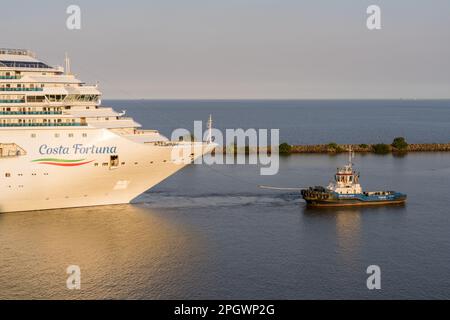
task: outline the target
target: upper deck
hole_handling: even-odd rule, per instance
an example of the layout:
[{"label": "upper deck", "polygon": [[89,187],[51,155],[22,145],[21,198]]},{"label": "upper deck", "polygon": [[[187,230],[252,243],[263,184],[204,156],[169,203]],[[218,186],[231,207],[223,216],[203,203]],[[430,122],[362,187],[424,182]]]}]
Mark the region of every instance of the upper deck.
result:
[{"label": "upper deck", "polygon": [[47,71],[51,71],[64,72],[60,66],[55,68],[37,59],[35,54],[29,50],[21,49],[10,49],[0,48],[0,70],[28,70],[28,69],[41,71],[42,70]]},{"label": "upper deck", "polygon": [[35,53],[27,49],[18,49],[4,48],[0,48],[0,55],[14,55],[29,56],[34,58],[36,57]]},{"label": "upper deck", "polygon": [[51,127],[71,127],[75,126],[113,129],[120,128],[137,128],[141,126],[131,118],[123,117],[124,113],[118,113],[109,108],[100,107],[101,101],[101,93],[96,85],[87,85],[78,79],[70,71],[70,62],[66,56],[66,68],[52,66],[38,59],[32,51],[24,49],[14,49],[0,48],[0,130],[27,129],[33,128],[40,129]]}]

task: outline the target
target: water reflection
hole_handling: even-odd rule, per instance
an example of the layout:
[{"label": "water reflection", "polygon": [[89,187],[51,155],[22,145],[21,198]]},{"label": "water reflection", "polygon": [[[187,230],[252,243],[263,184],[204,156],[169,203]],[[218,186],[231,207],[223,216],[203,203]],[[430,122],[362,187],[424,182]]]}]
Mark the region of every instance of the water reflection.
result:
[{"label": "water reflection", "polygon": [[313,208],[304,206],[304,214],[310,218],[316,218],[320,217],[334,220],[337,244],[339,254],[345,261],[352,258],[357,254],[360,245],[361,219],[362,209],[357,207],[327,208]]},{"label": "water reflection", "polygon": [[[0,298],[139,298],[144,296],[152,299],[152,288],[165,286],[169,277],[175,284],[180,277],[186,276],[190,273],[189,262],[196,252],[196,245],[199,241],[189,229],[179,224],[172,223],[156,210],[145,209],[135,205],[110,206],[21,213],[2,214],[0,220]],[[71,291],[66,288],[66,267],[71,264],[80,265],[82,275],[82,291]],[[175,295],[176,290],[168,291]],[[136,286],[140,291],[136,292]]]},{"label": "water reflection", "polygon": [[315,219],[319,218],[324,219],[333,219],[334,221],[336,233],[336,241],[339,254],[345,261],[348,261],[359,255],[359,250],[362,245],[361,240],[361,229],[363,217],[366,214],[380,214],[384,213],[404,211],[404,205],[397,205],[382,207],[334,207],[323,207],[319,208],[309,207],[305,205],[303,208],[303,212],[306,218]]}]

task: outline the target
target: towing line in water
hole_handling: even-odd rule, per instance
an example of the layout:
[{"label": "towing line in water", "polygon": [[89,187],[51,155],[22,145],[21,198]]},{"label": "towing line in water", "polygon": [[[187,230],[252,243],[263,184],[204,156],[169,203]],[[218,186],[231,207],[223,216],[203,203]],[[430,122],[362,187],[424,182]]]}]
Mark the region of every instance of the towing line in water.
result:
[{"label": "towing line in water", "polygon": [[288,187],[277,187],[271,186],[259,185],[258,187],[262,189],[278,190],[295,191],[300,191],[304,189],[306,188],[302,188],[296,187],[298,188]]}]

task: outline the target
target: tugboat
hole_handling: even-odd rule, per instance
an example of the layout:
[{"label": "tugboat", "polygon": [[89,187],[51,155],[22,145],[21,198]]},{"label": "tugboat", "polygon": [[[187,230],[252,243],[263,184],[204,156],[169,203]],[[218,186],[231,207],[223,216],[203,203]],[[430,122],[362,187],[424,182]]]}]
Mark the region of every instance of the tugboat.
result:
[{"label": "tugboat", "polygon": [[343,167],[338,168],[333,180],[327,187],[317,186],[301,190],[301,194],[308,206],[321,207],[353,206],[374,205],[405,204],[408,195],[393,191],[378,191],[364,192],[359,183],[359,172],[354,171],[352,162],[353,154],[351,148],[349,150],[349,163]]}]

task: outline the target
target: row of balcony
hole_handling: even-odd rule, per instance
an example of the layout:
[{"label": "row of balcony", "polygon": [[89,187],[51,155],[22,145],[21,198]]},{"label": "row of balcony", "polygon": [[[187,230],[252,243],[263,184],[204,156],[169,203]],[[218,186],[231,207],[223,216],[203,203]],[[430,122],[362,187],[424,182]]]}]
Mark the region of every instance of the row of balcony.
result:
[{"label": "row of balcony", "polygon": [[0,111],[0,115],[60,115],[64,112],[60,111]]},{"label": "row of balcony", "polygon": [[0,91],[43,91],[43,88],[0,88]]},{"label": "row of balcony", "polygon": [[0,75],[0,80],[10,80],[19,79],[22,77],[20,76],[4,76]]},{"label": "row of balcony", "polygon": [[25,103],[25,100],[24,99],[20,99],[16,100],[18,99],[13,100],[10,99],[6,100],[0,100],[0,103]]},{"label": "row of balcony", "polygon": [[0,127],[37,127],[35,126],[41,127],[39,126],[46,127],[50,127],[69,126],[87,126],[87,124],[85,123],[0,123]]}]

